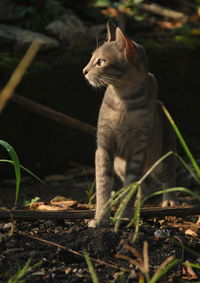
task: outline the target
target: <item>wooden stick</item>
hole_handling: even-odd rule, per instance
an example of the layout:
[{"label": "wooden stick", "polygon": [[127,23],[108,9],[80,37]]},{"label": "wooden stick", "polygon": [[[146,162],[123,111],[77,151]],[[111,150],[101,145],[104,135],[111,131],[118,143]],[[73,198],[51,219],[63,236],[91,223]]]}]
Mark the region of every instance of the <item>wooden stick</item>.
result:
[{"label": "wooden stick", "polygon": [[38,41],[34,41],[30,46],[22,59],[16,69],[11,76],[11,77],[8,82],[4,88],[0,93],[0,112],[2,111],[5,106],[7,102],[11,97],[17,86],[20,82],[29,66],[39,50],[41,45]]},{"label": "wooden stick", "polygon": [[42,210],[44,211],[36,210],[14,210],[0,209],[0,219],[14,219],[27,220],[32,221],[30,220],[45,219],[90,219],[94,217],[94,211],[92,210],[75,210],[57,211],[51,210],[53,211],[47,210]]},{"label": "wooden stick", "polygon": [[11,101],[33,112],[49,118],[57,122],[65,125],[69,127],[73,128],[82,132],[84,132],[93,136],[96,136],[96,128],[90,125],[75,119],[67,115],[57,111],[26,98],[16,94],[11,98]]},{"label": "wooden stick", "polygon": [[[47,210],[49,211],[29,210],[14,210],[0,209],[0,219],[13,219],[28,220],[30,221],[40,219],[90,219],[94,217],[94,210],[75,210],[57,211],[53,211]],[[173,208],[167,208],[154,207],[150,208],[142,208],[141,211],[141,216],[146,218],[147,217],[156,217],[173,216],[177,216],[181,217],[189,215],[200,215],[200,207],[195,207]]]},{"label": "wooden stick", "polygon": [[157,4],[152,3],[152,4],[149,5],[149,4],[142,3],[137,6],[138,8],[147,12],[148,12],[162,16],[170,18],[174,20],[177,20],[185,22],[187,20],[187,16],[184,14],[180,12],[169,9],[168,9]]},{"label": "wooden stick", "polygon": [[[51,241],[38,237],[21,232],[19,232],[18,235],[19,235],[33,239],[44,243],[48,245],[57,247],[58,248],[62,249],[66,251],[85,258],[84,253],[82,253],[77,251],[66,247],[55,242]],[[109,263],[104,261],[103,260],[94,258],[90,256],[90,260],[98,264],[105,265],[111,267],[115,269],[119,269],[119,266],[116,264]],[[125,271],[130,272],[130,270],[125,268],[121,268]]]}]

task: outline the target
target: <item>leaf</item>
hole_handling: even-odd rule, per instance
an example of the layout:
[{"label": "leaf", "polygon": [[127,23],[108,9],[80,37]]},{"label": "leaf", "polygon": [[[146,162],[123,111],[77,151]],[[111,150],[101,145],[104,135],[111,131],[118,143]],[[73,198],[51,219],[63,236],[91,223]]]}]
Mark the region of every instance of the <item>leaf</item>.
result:
[{"label": "leaf", "polygon": [[[20,164],[20,168],[27,172],[28,173],[33,177],[39,181],[40,182],[44,184],[45,182],[31,171],[25,167],[21,165]],[[0,162],[10,163],[10,164],[14,165],[14,162],[11,160],[4,159],[0,159]]]},{"label": "leaf", "polygon": [[190,228],[185,231],[185,235],[189,235],[194,237],[198,236],[197,233]]},{"label": "leaf", "polygon": [[192,279],[196,279],[198,278],[196,274],[193,270],[191,265],[189,261],[188,260],[184,263],[183,270],[183,274],[182,278],[185,279],[191,280]]},{"label": "leaf", "polygon": [[149,282],[150,283],[154,283],[158,281],[164,274],[176,264],[180,261],[178,259],[174,259],[174,256],[171,256],[167,258],[159,267],[156,271],[153,276]]},{"label": "leaf", "polygon": [[161,106],[164,113],[168,119],[179,140],[179,141],[188,157],[190,160],[197,175],[200,179],[200,169],[198,165],[189,148],[180,131],[172,117],[163,103],[162,106]]},{"label": "leaf", "polygon": [[92,280],[93,283],[99,283],[99,281],[96,273],[93,266],[90,258],[88,253],[86,252],[84,252],[84,256],[89,269],[89,270]]},{"label": "leaf", "polygon": [[16,182],[16,188],[15,201],[15,205],[16,205],[18,198],[19,191],[20,187],[21,175],[19,159],[17,154],[12,146],[8,143],[6,141],[0,140],[0,145],[2,145],[8,152],[13,162],[15,172]]}]

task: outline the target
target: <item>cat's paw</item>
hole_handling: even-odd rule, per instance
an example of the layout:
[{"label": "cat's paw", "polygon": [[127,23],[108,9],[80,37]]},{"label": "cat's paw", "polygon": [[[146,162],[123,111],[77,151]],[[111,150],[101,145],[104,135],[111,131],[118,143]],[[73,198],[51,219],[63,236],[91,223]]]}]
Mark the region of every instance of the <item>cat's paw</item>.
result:
[{"label": "cat's paw", "polygon": [[108,227],[109,225],[109,220],[106,219],[98,221],[100,220],[96,219],[92,219],[94,220],[90,220],[88,223],[88,227],[91,228],[99,228]]},{"label": "cat's paw", "polygon": [[176,200],[163,200],[162,203],[162,207],[174,207],[179,205],[178,201]]},{"label": "cat's paw", "polygon": [[169,193],[165,193],[164,192],[162,201],[161,206],[164,207],[174,207],[179,205],[179,203],[177,199],[176,194],[175,192],[167,192]]}]

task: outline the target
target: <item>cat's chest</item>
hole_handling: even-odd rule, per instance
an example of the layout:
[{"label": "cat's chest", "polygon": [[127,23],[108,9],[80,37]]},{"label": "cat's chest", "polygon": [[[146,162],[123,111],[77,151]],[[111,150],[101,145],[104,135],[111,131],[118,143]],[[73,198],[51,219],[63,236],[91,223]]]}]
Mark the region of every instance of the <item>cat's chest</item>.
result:
[{"label": "cat's chest", "polygon": [[116,97],[114,96],[105,96],[102,103],[99,115],[99,121],[100,125],[105,124],[103,125],[107,124],[109,128],[111,128],[116,131],[119,127],[119,130],[122,126],[122,124],[127,124],[127,114],[126,107],[122,101]]},{"label": "cat's chest", "polygon": [[102,104],[99,115],[99,126],[108,124],[107,125],[107,127],[114,131],[115,133],[122,134],[122,135],[128,130],[132,130],[135,128],[141,127],[143,123],[145,123],[146,118],[142,115],[141,111],[134,111],[134,109],[128,109],[130,108],[130,104],[125,100],[116,95],[108,93],[106,93],[104,98]]},{"label": "cat's chest", "polygon": [[102,136],[104,141],[107,144],[116,144],[117,148],[120,144],[120,147],[128,146],[130,143],[133,144],[142,142],[146,137],[151,135],[153,124],[153,111],[151,111],[151,108],[145,107],[145,109],[129,109],[129,105],[125,101],[114,95],[109,95],[109,93],[104,96],[104,100],[103,100],[99,115],[98,128],[98,139],[101,140]]}]

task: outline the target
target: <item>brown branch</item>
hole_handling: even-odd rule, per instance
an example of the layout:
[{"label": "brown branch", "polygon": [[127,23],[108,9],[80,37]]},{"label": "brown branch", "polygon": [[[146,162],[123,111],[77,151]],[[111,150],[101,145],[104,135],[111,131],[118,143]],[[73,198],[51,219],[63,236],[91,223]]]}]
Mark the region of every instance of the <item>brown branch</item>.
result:
[{"label": "brown branch", "polygon": [[61,113],[46,106],[40,104],[31,100],[16,94],[11,98],[11,101],[33,112],[49,118],[59,123],[63,124],[67,126],[94,136],[96,135],[96,128],[90,125],[75,119],[65,114]]},{"label": "brown branch", "polygon": [[[30,221],[40,219],[90,219],[94,217],[94,211],[92,210],[74,210],[58,211],[54,211],[46,210],[48,211],[30,210],[12,210],[0,209],[0,219],[11,219],[9,218],[24,220],[28,220]],[[146,208],[142,208],[141,211],[141,217],[148,218],[146,217],[151,217],[176,216],[181,217],[189,215],[200,215],[200,208],[199,206],[197,207],[171,208],[162,208],[158,207]]]},{"label": "brown branch", "polygon": [[[19,234],[23,236],[29,237],[30,238],[44,243],[49,245],[58,247],[59,248],[74,254],[83,257],[85,257],[83,253],[76,251],[72,249],[66,248],[66,247],[55,242],[54,242],[44,239],[34,236],[30,235],[20,232]],[[114,264],[109,263],[99,259],[97,259],[90,257],[90,260],[99,264],[104,265],[111,267],[115,269],[119,269],[119,266]],[[123,268],[123,270],[130,271],[127,269]]]},{"label": "brown branch", "polygon": [[29,66],[39,50],[39,49],[41,45],[39,42],[35,41],[30,45],[30,46],[22,59],[16,69],[11,76],[11,77],[8,82],[4,88],[0,93],[0,112],[2,111],[5,106],[7,102],[11,97],[17,86],[20,82]]},{"label": "brown branch", "polygon": [[146,12],[152,13],[155,14],[166,17],[170,18],[174,20],[179,20],[185,22],[187,20],[187,16],[184,14],[180,12],[165,8],[157,4],[152,3],[152,4],[149,5],[149,4],[142,3],[137,6],[137,7],[142,10]]},{"label": "brown branch", "polygon": [[0,219],[6,219],[11,218],[23,220],[28,220],[47,219],[89,219],[94,217],[94,211],[90,210],[75,210],[57,211],[51,210],[53,211],[47,210],[42,210],[44,211],[36,210],[12,210],[0,209]]}]

